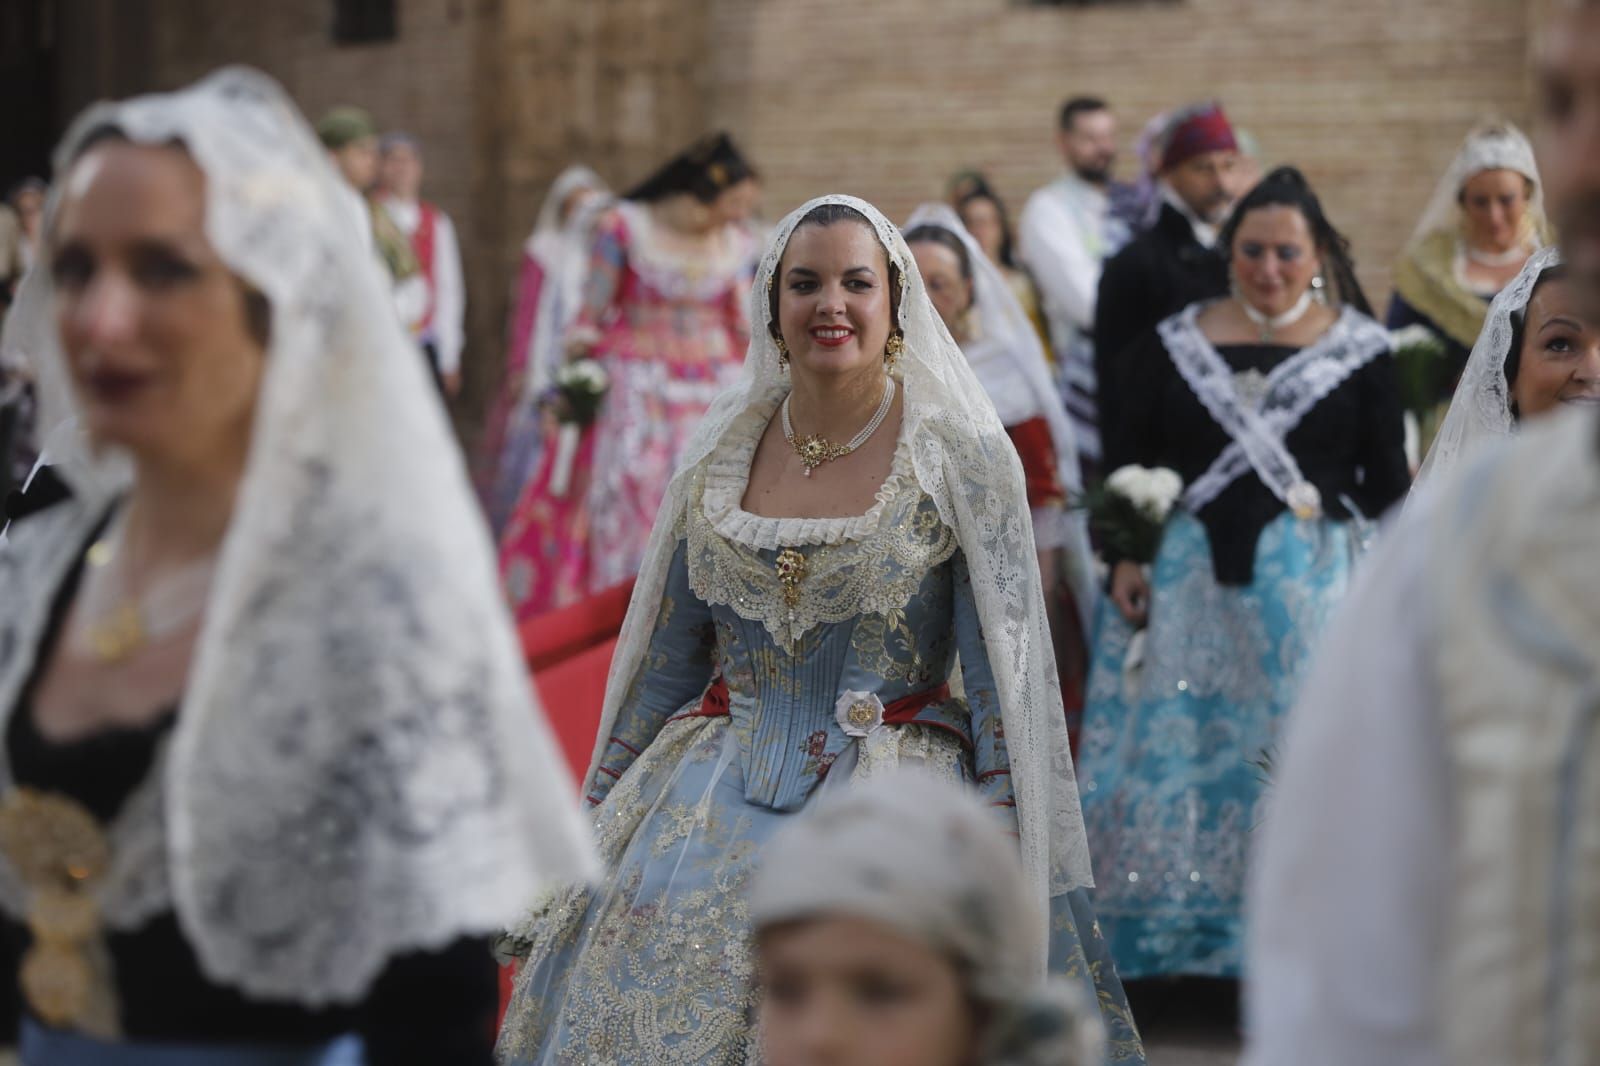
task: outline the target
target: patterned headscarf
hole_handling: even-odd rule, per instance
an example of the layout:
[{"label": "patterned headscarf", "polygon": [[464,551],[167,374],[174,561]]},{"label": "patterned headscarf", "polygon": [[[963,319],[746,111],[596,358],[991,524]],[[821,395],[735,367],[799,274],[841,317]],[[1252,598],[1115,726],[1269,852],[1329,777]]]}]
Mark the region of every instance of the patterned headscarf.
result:
[{"label": "patterned headscarf", "polygon": [[1039,977],[1028,940],[1037,932],[1036,903],[1012,842],[995,816],[971,792],[919,772],[900,771],[824,795],[773,839],[765,852],[751,891],[750,909],[756,930],[827,915],[857,917],[888,926],[950,958],[966,978],[970,997],[985,1008],[986,1025],[981,1037],[983,1066],[1073,1066],[1104,1061],[1104,1038],[1097,1013],[1075,986]]}]

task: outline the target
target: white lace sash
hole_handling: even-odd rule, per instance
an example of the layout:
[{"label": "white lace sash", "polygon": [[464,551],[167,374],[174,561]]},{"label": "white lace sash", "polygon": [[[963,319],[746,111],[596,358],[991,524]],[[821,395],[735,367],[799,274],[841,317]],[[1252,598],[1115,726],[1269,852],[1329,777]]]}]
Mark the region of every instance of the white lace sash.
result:
[{"label": "white lace sash", "polygon": [[1203,406],[1232,440],[1204,473],[1189,485],[1182,500],[1186,509],[1195,514],[1251,469],[1274,494],[1288,505],[1291,490],[1306,481],[1285,440],[1313,408],[1358,370],[1390,349],[1386,331],[1349,307],[1323,336],[1273,369],[1266,377],[1262,396],[1254,405],[1241,396],[1231,368],[1196,323],[1203,305],[1195,304],[1159,324],[1158,333],[1175,367]]}]

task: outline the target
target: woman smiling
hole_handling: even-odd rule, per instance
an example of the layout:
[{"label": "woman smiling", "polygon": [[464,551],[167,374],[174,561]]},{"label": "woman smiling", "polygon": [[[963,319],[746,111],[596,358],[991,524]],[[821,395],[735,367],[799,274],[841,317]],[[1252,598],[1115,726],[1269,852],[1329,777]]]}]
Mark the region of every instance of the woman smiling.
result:
[{"label": "woman smiling", "polygon": [[503,1060],[518,1064],[580,1061],[706,1063],[744,1062],[755,1046],[748,1022],[755,999],[746,885],[770,836],[817,795],[908,763],[974,787],[990,809],[996,835],[1017,834],[1037,912],[1017,963],[1031,973],[1068,973],[1104,1012],[1116,1062],[1142,1062],[1142,1051],[1088,905],[1089,869],[1020,464],[1001,422],[933,308],[915,261],[896,228],[864,201],[832,196],[800,207],[779,228],[751,291],[753,338],[742,381],[714,404],[669,492],[620,641],[587,791],[608,876],[597,890],[576,889],[537,905],[515,937],[528,954],[499,1047]]}]

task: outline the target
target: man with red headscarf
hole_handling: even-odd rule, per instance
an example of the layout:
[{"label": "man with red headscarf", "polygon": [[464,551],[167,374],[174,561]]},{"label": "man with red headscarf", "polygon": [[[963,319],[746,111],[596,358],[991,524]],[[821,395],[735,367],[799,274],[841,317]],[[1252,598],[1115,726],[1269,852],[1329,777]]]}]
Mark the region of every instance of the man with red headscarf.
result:
[{"label": "man with red headscarf", "polygon": [[1196,301],[1227,294],[1228,274],[1223,250],[1216,248],[1217,232],[1235,201],[1239,147],[1232,127],[1218,102],[1206,102],[1174,110],[1157,142],[1154,154],[1163,204],[1155,224],[1106,263],[1100,280],[1094,330],[1096,375],[1099,383],[1099,417],[1104,435],[1116,433],[1118,380],[1117,357],[1137,338],[1165,318]]}]

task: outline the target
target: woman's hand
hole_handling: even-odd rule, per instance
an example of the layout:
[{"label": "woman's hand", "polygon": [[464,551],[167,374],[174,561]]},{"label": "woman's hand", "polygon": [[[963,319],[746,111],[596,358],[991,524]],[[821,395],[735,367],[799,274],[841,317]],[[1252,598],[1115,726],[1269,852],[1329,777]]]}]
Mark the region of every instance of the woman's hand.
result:
[{"label": "woman's hand", "polygon": [[1125,560],[1117,563],[1112,572],[1111,595],[1113,602],[1129,624],[1140,628],[1147,622],[1149,609],[1150,587],[1142,566],[1132,561]]}]

